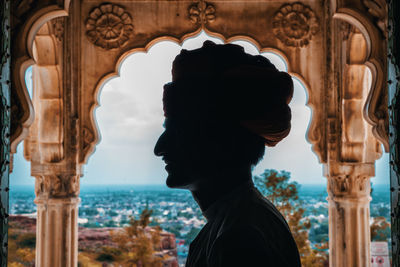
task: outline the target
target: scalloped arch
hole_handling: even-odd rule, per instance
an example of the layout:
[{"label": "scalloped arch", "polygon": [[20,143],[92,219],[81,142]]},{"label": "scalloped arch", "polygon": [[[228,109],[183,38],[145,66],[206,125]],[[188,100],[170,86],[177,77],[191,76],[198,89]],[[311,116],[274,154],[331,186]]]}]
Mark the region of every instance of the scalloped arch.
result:
[{"label": "scalloped arch", "polygon": [[52,19],[59,17],[68,16],[70,0],[64,0],[63,8],[57,5],[50,5],[40,9],[35,13],[33,13],[23,25],[21,30],[16,38],[15,44],[18,44],[15,50],[16,58],[12,68],[12,79],[17,97],[20,102],[22,110],[22,116],[18,122],[16,128],[10,137],[11,143],[11,153],[14,154],[19,143],[27,136],[29,127],[30,127],[34,120],[34,111],[32,103],[28,93],[25,81],[25,73],[28,67],[36,63],[33,57],[33,43],[37,32],[43,25]]},{"label": "scalloped arch", "polygon": [[[116,61],[114,71],[108,73],[103,75],[96,84],[94,92],[94,104],[89,108],[90,118],[90,122],[94,130],[94,139],[89,148],[86,152],[82,161],[84,163],[86,163],[91,155],[95,152],[96,146],[101,141],[101,134],[97,123],[95,111],[98,106],[99,108],[99,102],[103,86],[110,80],[114,78],[120,77],[120,68],[126,58],[131,55],[138,52],[143,52],[147,53],[155,44],[165,41],[170,41],[182,46],[183,42],[189,38],[197,35],[203,30],[207,35],[221,39],[225,43],[236,41],[247,41],[256,47],[260,53],[269,52],[276,54],[282,58],[286,65],[289,74],[299,80],[306,90],[307,95],[311,94],[310,86],[306,81],[301,74],[291,71],[290,63],[286,55],[280,50],[275,48],[263,47],[254,39],[248,36],[243,35],[239,35],[226,38],[221,34],[209,31],[204,28],[199,28],[199,29],[191,33],[186,34],[180,38],[169,36],[163,36],[155,38],[148,42],[144,47],[134,48],[123,53]],[[314,138],[309,134],[315,127],[315,123],[311,114],[311,119],[309,125],[307,137],[307,141],[313,145],[314,145]],[[306,104],[311,110],[313,115],[315,105],[309,101],[309,96]]]}]

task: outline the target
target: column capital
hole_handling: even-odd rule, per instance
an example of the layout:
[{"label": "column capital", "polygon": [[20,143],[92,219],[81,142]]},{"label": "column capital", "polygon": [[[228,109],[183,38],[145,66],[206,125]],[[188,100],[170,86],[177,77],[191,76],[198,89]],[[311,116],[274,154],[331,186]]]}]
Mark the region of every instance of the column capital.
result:
[{"label": "column capital", "polygon": [[324,176],[326,176],[328,180],[328,191],[329,199],[338,202],[345,202],[349,204],[365,203],[369,203],[371,199],[370,194],[370,178],[375,175],[375,167],[373,163],[333,163],[333,164],[324,164]]},{"label": "column capital", "polygon": [[55,174],[51,175],[35,175],[35,186],[36,202],[40,202],[42,200],[46,200],[62,198],[70,199],[71,198],[78,198],[80,190],[80,175],[72,174]]}]

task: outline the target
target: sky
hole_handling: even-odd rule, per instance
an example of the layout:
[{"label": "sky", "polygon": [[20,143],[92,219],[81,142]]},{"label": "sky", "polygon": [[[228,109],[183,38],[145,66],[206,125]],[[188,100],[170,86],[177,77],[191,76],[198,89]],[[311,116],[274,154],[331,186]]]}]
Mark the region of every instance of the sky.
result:
[{"label": "sky", "polygon": [[[95,110],[95,116],[101,136],[101,141],[83,169],[82,185],[101,184],[164,184],[167,176],[162,159],[153,155],[153,148],[158,138],[163,131],[162,91],[163,85],[171,80],[171,69],[173,60],[182,48],[190,50],[200,47],[205,40],[211,40],[217,43],[224,43],[219,39],[211,37],[202,32],[198,36],[185,40],[181,46],[171,41],[162,41],[152,46],[147,53],[140,52],[129,55],[120,65],[119,77],[115,77],[104,84],[99,95],[100,106]],[[264,159],[253,169],[253,175],[259,175],[266,169],[285,170],[291,172],[291,179],[302,184],[326,184],[326,179],[322,175],[322,166],[311,149],[311,144],[306,141],[306,134],[311,117],[311,109],[306,106],[307,96],[306,90],[300,82],[294,78],[294,96],[290,106],[292,110],[292,126],[290,135],[273,148],[267,147]],[[30,165],[23,157],[23,149],[21,143],[14,158],[14,170],[10,177],[10,185],[34,185],[34,178],[30,177]],[[389,184],[388,154],[384,153],[382,158],[376,162],[376,177],[371,180],[374,184]],[[286,71],[286,64],[280,56],[270,53],[263,53],[279,70]],[[232,42],[244,46],[246,52],[252,54],[259,54],[257,48],[248,42],[242,41]],[[26,74],[27,86],[31,87],[30,75],[32,71],[28,70]]]}]

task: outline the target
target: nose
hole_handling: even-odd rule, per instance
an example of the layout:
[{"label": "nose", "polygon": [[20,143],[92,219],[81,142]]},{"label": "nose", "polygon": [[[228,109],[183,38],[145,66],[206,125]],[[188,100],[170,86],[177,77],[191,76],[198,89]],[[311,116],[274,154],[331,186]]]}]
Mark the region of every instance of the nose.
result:
[{"label": "nose", "polygon": [[159,157],[162,156],[164,156],[166,151],[166,141],[165,143],[166,136],[166,132],[164,131],[160,136],[157,141],[154,148],[154,154]]}]

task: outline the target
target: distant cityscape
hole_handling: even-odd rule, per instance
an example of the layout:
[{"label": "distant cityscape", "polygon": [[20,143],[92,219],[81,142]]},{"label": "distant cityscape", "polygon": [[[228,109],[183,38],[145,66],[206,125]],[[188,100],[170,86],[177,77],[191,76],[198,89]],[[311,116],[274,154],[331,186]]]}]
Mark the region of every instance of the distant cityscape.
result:
[{"label": "distant cityscape", "polygon": [[[153,210],[151,225],[159,225],[162,229],[175,235],[180,265],[183,265],[187,256],[189,244],[196,236],[206,221],[189,191],[185,190],[170,189],[161,185],[112,185],[108,186],[83,186],[80,193],[81,203],[79,209],[79,226],[90,228],[121,227],[128,225],[131,215],[137,218],[145,208]],[[309,239],[312,244],[318,244],[328,239],[328,206],[326,189],[324,185],[301,185],[299,194],[305,210],[304,215],[310,219],[312,226],[309,233]],[[10,190],[10,213],[15,215],[20,214],[36,217],[36,206],[34,202],[34,191],[32,186],[16,186]],[[383,216],[389,221],[390,209],[390,200],[389,187],[384,185],[377,185],[373,187],[370,215],[374,217]]]}]

